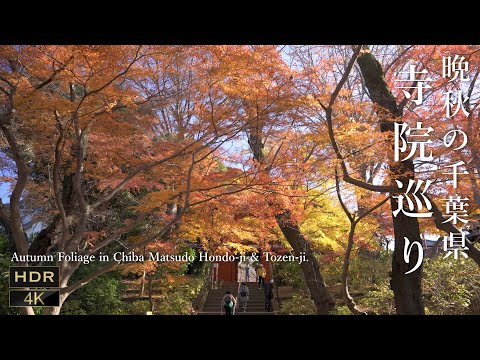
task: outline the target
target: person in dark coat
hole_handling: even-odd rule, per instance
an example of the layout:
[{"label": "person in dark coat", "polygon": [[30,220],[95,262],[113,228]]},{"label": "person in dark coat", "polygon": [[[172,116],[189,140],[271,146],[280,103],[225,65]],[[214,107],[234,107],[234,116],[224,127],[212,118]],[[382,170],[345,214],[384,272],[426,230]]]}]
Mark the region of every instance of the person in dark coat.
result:
[{"label": "person in dark coat", "polygon": [[274,280],[272,279],[271,281],[264,286],[265,302],[265,310],[269,312],[272,312],[273,310],[273,294],[274,284]]}]

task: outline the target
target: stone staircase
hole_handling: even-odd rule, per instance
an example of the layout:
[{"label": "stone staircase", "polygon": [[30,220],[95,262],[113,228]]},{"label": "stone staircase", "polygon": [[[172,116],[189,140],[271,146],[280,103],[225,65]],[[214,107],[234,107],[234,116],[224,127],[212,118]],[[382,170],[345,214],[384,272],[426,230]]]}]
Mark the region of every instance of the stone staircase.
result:
[{"label": "stone staircase", "polygon": [[[198,312],[198,315],[220,315],[221,307],[221,302],[227,290],[228,290],[238,299],[238,282],[231,283],[227,282],[222,284],[221,289],[210,289],[203,308],[203,311]],[[265,305],[264,292],[263,288],[259,289],[257,283],[250,282],[246,284],[249,289],[249,300],[247,304],[246,312],[244,312],[237,307],[235,311],[235,315],[272,315],[275,313],[265,311]]]}]

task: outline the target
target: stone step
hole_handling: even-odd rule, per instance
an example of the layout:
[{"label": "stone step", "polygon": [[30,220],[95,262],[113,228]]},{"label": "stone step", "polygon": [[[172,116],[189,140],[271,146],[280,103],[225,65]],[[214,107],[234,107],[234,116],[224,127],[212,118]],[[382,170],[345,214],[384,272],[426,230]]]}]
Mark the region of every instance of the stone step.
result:
[{"label": "stone step", "polygon": [[[263,299],[252,299],[247,302],[247,304],[264,304],[265,302],[266,301],[262,298]],[[210,299],[206,298],[208,299],[205,302],[205,304],[220,304],[222,303],[221,299]],[[237,301],[238,304],[241,302]]]},{"label": "stone step", "polygon": [[[250,295],[249,298],[251,300],[264,300],[265,298],[265,296],[254,295]],[[220,295],[222,296],[208,296],[209,299],[212,299],[220,301],[224,298],[224,295]],[[240,297],[235,296],[236,299],[239,300],[240,300]]]},{"label": "stone step", "polygon": [[[237,291],[238,287],[234,286],[236,287],[229,287],[225,288],[225,287],[218,289],[208,289],[211,291],[224,291],[224,292],[228,290],[232,291]],[[253,291],[263,291],[263,288],[253,287],[249,287],[248,290]]]},{"label": "stone step", "polygon": [[[252,304],[248,303],[247,306],[247,308],[264,308],[265,306],[265,304],[263,303],[258,303]],[[204,309],[208,307],[209,308],[220,308],[221,306],[221,304],[217,303],[209,303],[204,305]],[[238,306],[237,308],[239,308]]]},{"label": "stone step", "polygon": [[[265,301],[261,300],[263,301],[251,301],[247,302],[247,306],[264,306],[265,302]],[[213,301],[207,300],[204,304],[204,306],[221,306],[221,301]],[[241,303],[237,303],[238,305]]]},{"label": "stone step", "polygon": [[[213,295],[225,295],[226,293],[226,291],[214,291],[210,290],[209,293]],[[250,289],[249,294],[252,295],[261,295],[263,296],[265,292],[263,290],[259,291],[251,291]],[[230,291],[230,293],[236,296],[239,293],[236,291]]]},{"label": "stone step", "polygon": [[[274,315],[274,312],[256,311],[258,312],[250,312],[246,311],[248,312],[235,312],[234,316],[241,315],[245,316],[246,315]],[[215,315],[220,316],[220,312],[219,311],[213,312],[215,311],[204,311],[202,312],[198,312],[197,315]],[[223,313],[222,317],[224,315]]]},{"label": "stone step", "polygon": [[[221,309],[221,302],[225,295],[226,291],[230,291],[238,300],[238,283],[223,283],[221,288],[217,289],[209,289],[209,292],[203,307],[203,311],[198,313],[200,315],[220,315]],[[263,287],[259,289],[257,283],[248,283],[249,291],[249,300],[247,303],[247,308],[245,313],[239,307],[239,301],[236,310],[236,315],[271,315],[274,313],[265,311],[265,296]]]},{"label": "stone step", "polygon": [[[253,308],[248,308],[247,306],[247,311],[245,311],[249,313],[254,312],[267,312],[263,307]],[[208,312],[217,312],[219,313],[221,309],[218,307],[214,307],[210,308],[205,308],[201,311]],[[244,312],[242,311],[237,309],[236,312]]]},{"label": "stone step", "polygon": [[[265,299],[265,297],[263,296],[250,296],[248,301],[264,301]],[[221,297],[208,297],[207,300],[210,300],[220,302],[223,300],[223,296]],[[237,297],[237,301],[240,301],[240,299],[241,298]]]},{"label": "stone step", "polygon": [[[214,294],[210,293],[209,296],[213,298],[222,298],[227,294],[223,293],[219,294]],[[263,298],[266,296],[262,293],[263,294],[254,294],[250,293],[249,296],[250,298],[254,297],[255,298]],[[232,294],[235,298],[239,297],[241,296],[236,296],[239,294]]]},{"label": "stone step", "polygon": [[[257,304],[253,305],[251,304],[247,304],[247,310],[250,309],[257,309],[263,311],[265,308],[265,304]],[[203,310],[211,309],[212,310],[219,310],[221,309],[221,305],[217,304],[208,304],[203,307]],[[241,307],[237,307],[238,310]]]},{"label": "stone step", "polygon": [[[251,300],[264,300],[265,298],[265,296],[254,295],[250,295],[249,298]],[[208,299],[212,299],[220,301],[224,298],[224,295],[219,296],[213,295],[215,296],[208,296]],[[240,300],[240,297],[234,297],[238,300]]]}]

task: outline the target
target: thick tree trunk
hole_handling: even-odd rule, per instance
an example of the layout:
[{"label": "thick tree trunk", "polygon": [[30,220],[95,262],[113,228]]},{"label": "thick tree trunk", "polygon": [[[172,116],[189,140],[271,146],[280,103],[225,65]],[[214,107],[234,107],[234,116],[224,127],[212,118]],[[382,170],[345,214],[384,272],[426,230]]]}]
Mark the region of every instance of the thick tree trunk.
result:
[{"label": "thick tree trunk", "polygon": [[22,222],[22,217],[20,211],[20,205],[21,197],[28,180],[29,170],[21,153],[20,147],[11,129],[7,124],[3,125],[3,120],[0,124],[0,129],[2,131],[12,153],[12,156],[16,165],[17,171],[17,178],[10,197],[10,215],[9,213],[10,221],[10,232],[15,242],[16,250],[19,255],[28,255],[28,244],[27,239]]},{"label": "thick tree trunk", "polygon": [[[392,261],[392,276],[390,284],[395,296],[395,303],[398,315],[424,315],[424,309],[422,295],[422,286],[421,288],[423,266],[412,273],[405,275],[416,263],[418,258],[418,249],[415,245],[411,251],[408,265],[404,259],[405,237],[411,241],[419,241],[421,244],[420,231],[417,219],[413,219],[404,215],[403,213],[399,213],[397,217],[393,217],[393,221],[395,236],[395,246]],[[398,208],[397,199],[391,199],[392,210]]]},{"label": "thick tree trunk", "polygon": [[59,315],[61,310],[61,309],[60,305],[59,307],[45,307],[43,314],[44,315]]},{"label": "thick tree trunk", "polygon": [[24,307],[20,308],[20,314],[23,315],[35,315],[33,308],[34,307],[29,306],[28,307]]},{"label": "thick tree trunk", "polygon": [[[56,232],[61,223],[61,215],[56,215],[48,226],[40,231],[31,244],[28,251],[29,255],[46,255],[55,240]],[[64,177],[62,184],[63,184],[62,191],[62,201],[66,216],[70,216],[72,213],[74,205],[73,190],[73,174],[69,174]],[[37,263],[30,263],[33,265],[37,265]]]},{"label": "thick tree trunk", "polygon": [[[397,314],[404,314],[413,315],[424,314],[421,283],[423,267],[410,274],[404,274],[416,264],[419,254],[415,246],[410,255],[408,265],[404,260],[405,237],[412,242],[417,241],[421,242],[419,225],[417,218],[409,217],[400,212],[393,220],[395,239],[395,249],[393,253],[391,287],[394,293]],[[387,85],[381,65],[369,51],[364,51],[358,56],[357,60],[370,97],[376,107],[376,112],[379,118],[381,132],[394,133],[394,122],[401,123],[402,110],[397,106],[396,100]],[[394,162],[391,155],[389,162],[392,179],[401,181],[406,189],[409,180],[414,178],[414,169],[412,161]],[[398,209],[398,200],[393,198],[391,202],[392,210]]]},{"label": "thick tree trunk", "polygon": [[15,241],[14,239],[11,231],[9,219],[5,216],[5,217],[0,216],[0,227],[2,227],[5,234],[8,242],[8,246],[7,251],[11,253],[15,252],[16,247],[15,246]]},{"label": "thick tree trunk", "polygon": [[311,297],[315,304],[318,315],[326,315],[334,307],[334,302],[328,292],[321,274],[318,262],[308,242],[301,233],[297,223],[291,219],[291,214],[289,210],[285,210],[276,216],[277,223],[285,237],[294,250],[295,256],[299,256],[304,252],[307,261],[302,262],[300,266],[302,270],[306,284],[310,292]]},{"label": "thick tree trunk", "polygon": [[[68,287],[68,283],[72,275],[75,271],[81,264],[77,262],[71,262],[63,261],[61,262],[57,262],[57,264],[60,268],[60,289],[64,289]],[[45,307],[43,311],[43,315],[59,315],[61,311],[63,304],[70,294],[70,293],[60,291],[59,302],[59,307]]]},{"label": "thick tree trunk", "polygon": [[[48,250],[54,241],[54,233],[57,226],[60,222],[60,216],[56,215],[50,224],[46,228],[42,229],[34,239],[31,244],[28,251],[29,255],[46,255],[48,252]],[[38,265],[38,262],[31,262],[30,265]]]},{"label": "thick tree trunk", "polygon": [[[328,314],[329,310],[333,309],[334,305],[334,300],[330,295],[326,287],[322,276],[320,272],[320,268],[317,260],[307,241],[301,232],[298,224],[295,220],[291,218],[291,213],[289,209],[284,209],[280,214],[276,215],[276,220],[279,227],[292,248],[296,256],[300,256],[300,252],[305,252],[305,256],[308,261],[300,264],[303,274],[305,282],[309,290],[310,295],[316,306],[317,314],[322,315]],[[248,130],[248,142],[255,160],[262,165],[265,159],[263,138],[262,133],[262,127],[259,121]],[[271,166],[267,166],[264,171],[269,172]]]}]

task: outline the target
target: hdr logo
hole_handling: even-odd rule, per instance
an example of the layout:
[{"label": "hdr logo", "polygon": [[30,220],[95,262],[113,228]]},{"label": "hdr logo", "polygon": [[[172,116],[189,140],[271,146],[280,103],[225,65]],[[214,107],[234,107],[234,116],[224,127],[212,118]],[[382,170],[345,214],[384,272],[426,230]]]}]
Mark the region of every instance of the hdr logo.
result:
[{"label": "hdr logo", "polygon": [[59,267],[55,266],[40,266],[34,267],[12,266],[9,273],[10,287],[10,307],[42,306],[59,306],[59,291],[51,288],[59,288]]}]

